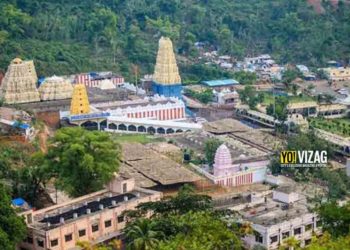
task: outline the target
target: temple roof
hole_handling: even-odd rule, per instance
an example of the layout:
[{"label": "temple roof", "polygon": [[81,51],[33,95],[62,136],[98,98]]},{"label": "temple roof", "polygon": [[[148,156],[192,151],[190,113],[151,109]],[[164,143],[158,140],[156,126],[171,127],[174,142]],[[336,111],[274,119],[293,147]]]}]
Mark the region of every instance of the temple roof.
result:
[{"label": "temple roof", "polygon": [[39,102],[40,100],[38,91],[36,85],[38,80],[33,61],[23,61],[19,58],[15,58],[11,63],[8,68],[6,73],[2,81],[1,87],[2,97],[6,103],[10,104],[19,103]]},{"label": "temple roof", "polygon": [[159,41],[159,46],[156,63],[155,67],[155,71],[153,77],[153,81],[157,83],[167,85],[180,84],[181,80],[178,69],[176,61],[172,43],[170,39],[165,37],[161,37]]},{"label": "temple roof", "polygon": [[61,77],[58,77],[54,75],[54,76],[45,79],[45,81],[40,85],[39,90],[41,100],[53,100],[68,99],[72,97],[73,89],[72,85],[67,81]]},{"label": "temple roof", "polygon": [[106,80],[102,80],[100,83],[100,89],[105,90],[111,89],[115,89],[116,88],[112,81],[108,79],[104,79]]},{"label": "temple roof", "polygon": [[73,94],[71,103],[70,114],[72,115],[85,114],[90,113],[90,109],[88,97],[85,85],[81,84],[75,84],[73,91]]},{"label": "temple roof", "polygon": [[226,168],[232,166],[232,162],[231,155],[229,150],[225,144],[222,144],[217,150],[215,156],[214,163],[214,167],[217,168]]}]

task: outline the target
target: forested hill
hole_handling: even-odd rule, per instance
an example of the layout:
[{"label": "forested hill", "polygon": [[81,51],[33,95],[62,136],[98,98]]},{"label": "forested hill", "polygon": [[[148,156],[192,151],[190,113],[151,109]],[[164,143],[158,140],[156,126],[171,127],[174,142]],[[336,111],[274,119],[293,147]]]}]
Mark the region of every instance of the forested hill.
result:
[{"label": "forested hill", "polygon": [[[151,71],[155,60],[157,41],[161,35],[169,35],[173,40],[178,53],[189,59],[196,57],[195,41],[206,41],[215,46],[224,54],[231,54],[239,58],[260,53],[272,53],[280,63],[295,62],[317,66],[329,59],[348,61],[350,56],[350,6],[340,1],[337,8],[329,3],[323,3],[323,13],[318,12],[304,0],[130,0],[0,0],[0,69],[5,70],[10,60],[16,56],[28,59],[34,58],[40,75],[61,74],[93,70],[112,70],[126,74],[130,71],[131,64],[138,64],[144,72]],[[192,60],[182,60],[187,63]]]}]

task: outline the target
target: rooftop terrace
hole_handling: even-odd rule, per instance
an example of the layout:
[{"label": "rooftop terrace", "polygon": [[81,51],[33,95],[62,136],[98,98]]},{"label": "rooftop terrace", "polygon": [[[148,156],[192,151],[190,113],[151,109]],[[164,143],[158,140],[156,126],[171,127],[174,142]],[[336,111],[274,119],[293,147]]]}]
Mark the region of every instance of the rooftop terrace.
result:
[{"label": "rooftop terrace", "polygon": [[105,190],[103,190],[98,192],[78,198],[60,206],[58,205],[45,209],[34,211],[34,222],[33,227],[42,229],[47,230],[60,226],[60,224],[75,220],[85,215],[92,214],[107,208],[109,209],[120,206],[123,203],[136,199],[140,197],[145,197],[149,195],[145,192],[137,192],[133,191],[125,194],[115,193]]}]

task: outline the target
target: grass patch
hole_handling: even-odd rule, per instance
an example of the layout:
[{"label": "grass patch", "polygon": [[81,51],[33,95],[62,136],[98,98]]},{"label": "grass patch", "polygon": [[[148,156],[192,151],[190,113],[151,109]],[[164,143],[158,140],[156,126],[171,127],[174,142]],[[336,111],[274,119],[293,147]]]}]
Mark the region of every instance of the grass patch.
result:
[{"label": "grass patch", "polygon": [[[310,101],[314,101],[316,100],[312,97],[305,95],[301,95],[303,96],[286,96],[287,99],[288,97],[289,103],[297,103]],[[274,103],[274,97],[272,93],[264,93],[264,99],[262,103],[262,105],[268,106],[269,105]],[[276,96],[277,98],[277,95]]]},{"label": "grass patch", "polygon": [[310,126],[330,132],[336,134],[343,136],[349,137],[350,135],[350,119],[343,118],[339,119],[329,119],[315,118],[311,118],[310,121]]},{"label": "grass patch", "polygon": [[121,143],[125,142],[138,143],[145,144],[155,142],[161,142],[166,140],[163,138],[150,135],[142,134],[111,134],[112,138],[116,140],[117,142]]}]

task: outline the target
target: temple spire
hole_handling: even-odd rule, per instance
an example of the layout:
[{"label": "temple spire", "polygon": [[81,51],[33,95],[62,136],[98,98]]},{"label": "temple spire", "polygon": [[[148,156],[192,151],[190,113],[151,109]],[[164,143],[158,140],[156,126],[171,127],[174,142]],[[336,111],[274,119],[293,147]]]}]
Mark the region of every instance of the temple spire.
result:
[{"label": "temple spire", "polygon": [[19,58],[15,58],[10,64],[1,85],[1,97],[4,99],[5,103],[12,104],[21,103],[36,102],[40,101],[39,93],[36,85],[38,80],[33,61],[23,61]]},{"label": "temple spire", "polygon": [[75,115],[84,114],[90,113],[90,107],[87,93],[86,88],[84,84],[77,84],[74,86],[73,93],[71,102],[70,113],[71,115]]},{"label": "temple spire", "polygon": [[161,37],[159,41],[159,46],[156,63],[155,70],[153,77],[153,81],[159,84],[165,85],[180,84],[181,80],[178,69],[176,61],[172,43],[170,39],[166,37]]}]

